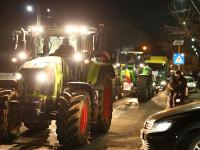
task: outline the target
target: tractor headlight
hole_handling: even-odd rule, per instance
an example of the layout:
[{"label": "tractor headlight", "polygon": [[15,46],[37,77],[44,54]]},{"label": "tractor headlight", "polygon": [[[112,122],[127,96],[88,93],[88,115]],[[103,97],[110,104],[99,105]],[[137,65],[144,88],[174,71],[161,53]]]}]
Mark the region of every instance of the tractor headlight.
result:
[{"label": "tractor headlight", "polygon": [[13,57],[12,59],[11,57],[11,62],[16,63],[17,62],[17,58]]},{"label": "tractor headlight", "polygon": [[23,77],[22,76],[20,73],[16,73],[16,79],[19,80]]},{"label": "tractor headlight", "polygon": [[41,82],[45,82],[47,79],[47,74],[43,72],[41,72],[37,74],[37,81]]},{"label": "tractor headlight", "polygon": [[151,130],[149,131],[154,132],[162,132],[166,131],[170,128],[172,127],[172,121],[170,120],[166,121],[162,121],[154,123]]},{"label": "tractor headlight", "polygon": [[141,63],[140,66],[142,69],[144,66],[144,64]]},{"label": "tractor headlight", "polygon": [[166,81],[161,81],[161,85],[166,85],[167,84]]},{"label": "tractor headlight", "polygon": [[81,61],[82,59],[82,55],[77,53],[77,55],[76,53],[74,57],[75,61]]},{"label": "tractor headlight", "polygon": [[20,54],[19,52],[19,58],[22,59],[26,59],[27,57],[26,53],[25,52],[21,52]]}]

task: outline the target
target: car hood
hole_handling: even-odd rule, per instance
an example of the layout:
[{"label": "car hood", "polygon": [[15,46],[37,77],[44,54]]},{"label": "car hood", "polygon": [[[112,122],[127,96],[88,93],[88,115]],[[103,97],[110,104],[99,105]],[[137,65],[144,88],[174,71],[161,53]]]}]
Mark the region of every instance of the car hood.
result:
[{"label": "car hood", "polygon": [[194,111],[200,110],[200,102],[193,102],[193,103],[182,105],[177,107],[164,110],[154,114],[150,116],[147,120],[147,121],[152,122],[153,122],[169,117],[178,115],[191,112]]}]

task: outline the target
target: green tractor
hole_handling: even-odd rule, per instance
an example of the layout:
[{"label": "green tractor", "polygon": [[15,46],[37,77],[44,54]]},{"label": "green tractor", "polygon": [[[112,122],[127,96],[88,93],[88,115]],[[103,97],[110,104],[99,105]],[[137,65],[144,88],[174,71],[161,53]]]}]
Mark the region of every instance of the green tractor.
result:
[{"label": "green tractor", "polygon": [[134,97],[137,97],[139,102],[146,102],[152,98],[154,94],[154,90],[152,74],[152,69],[145,65],[144,51],[123,51],[118,53],[117,63],[114,66],[116,73],[116,87],[115,91],[117,98],[121,98],[126,95],[130,95]]},{"label": "green tractor", "polygon": [[[22,122],[29,130],[38,131],[47,129],[51,123],[51,120],[56,120],[56,132],[59,143],[63,145],[82,145],[87,143],[90,136],[90,132],[97,132],[104,133],[108,131],[111,124],[113,106],[112,79],[115,77],[113,65],[97,62],[95,62],[94,56],[99,50],[99,33],[95,28],[85,27],[80,28],[51,27],[29,27],[28,30],[23,30],[14,32],[16,51],[21,44],[29,60],[24,60],[24,62],[11,79],[0,80],[0,136],[0,140],[11,140],[20,134],[20,127]],[[65,37],[69,38],[70,44],[75,48],[76,57],[68,57],[62,58],[59,56],[48,56],[48,54],[53,53],[59,46]],[[19,37],[23,37],[22,42],[20,43]]]},{"label": "green tractor", "polygon": [[164,90],[166,89],[169,75],[169,72],[170,70],[168,66],[168,60],[166,56],[150,56],[150,59],[146,60],[146,62],[148,65],[148,66],[152,68],[152,73],[154,77],[155,84],[157,89],[160,90],[158,89]]}]

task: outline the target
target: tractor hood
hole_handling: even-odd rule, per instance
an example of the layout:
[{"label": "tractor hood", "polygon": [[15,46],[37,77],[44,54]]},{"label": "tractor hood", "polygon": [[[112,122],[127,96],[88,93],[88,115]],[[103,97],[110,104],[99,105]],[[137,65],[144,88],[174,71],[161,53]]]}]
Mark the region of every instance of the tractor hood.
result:
[{"label": "tractor hood", "polygon": [[24,63],[21,68],[26,69],[42,69],[54,64],[57,64],[58,66],[58,67],[62,65],[61,57],[55,56],[45,56],[47,57],[42,57],[29,61]]},{"label": "tractor hood", "polygon": [[17,86],[17,82],[15,74],[11,73],[0,73],[0,88],[16,88]]}]

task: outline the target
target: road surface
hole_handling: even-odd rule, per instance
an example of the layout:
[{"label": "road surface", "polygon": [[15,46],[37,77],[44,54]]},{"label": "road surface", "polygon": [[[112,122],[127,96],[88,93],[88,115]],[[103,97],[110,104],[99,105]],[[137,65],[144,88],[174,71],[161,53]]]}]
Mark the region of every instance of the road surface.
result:
[{"label": "road surface", "polygon": [[[136,99],[128,97],[117,101],[114,104],[113,116],[111,128],[107,134],[99,135],[91,135],[90,143],[84,146],[78,148],[72,147],[64,147],[58,143],[57,138],[56,131],[55,133],[56,128],[55,121],[53,121],[49,129],[41,132],[32,133],[23,126],[21,127],[22,134],[17,139],[10,143],[1,143],[0,150],[33,150],[31,149],[40,150],[68,150],[72,149],[83,150],[115,150],[142,150],[141,145],[140,130],[143,126],[145,120],[152,114],[167,108],[166,107],[166,91],[162,91],[151,100],[146,103],[138,103]],[[191,102],[191,100],[198,100],[199,95],[200,93],[190,94],[189,100],[186,102]]]}]

